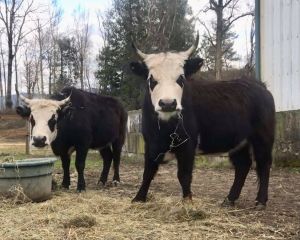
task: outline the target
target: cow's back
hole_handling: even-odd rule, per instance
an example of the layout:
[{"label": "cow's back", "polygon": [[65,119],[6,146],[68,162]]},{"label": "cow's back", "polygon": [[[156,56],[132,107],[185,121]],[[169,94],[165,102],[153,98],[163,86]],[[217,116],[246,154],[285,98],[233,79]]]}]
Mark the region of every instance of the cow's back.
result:
[{"label": "cow's back", "polygon": [[100,148],[111,143],[116,139],[125,137],[125,132],[127,113],[119,102],[119,101],[114,98],[97,94],[87,92],[73,88],[66,88],[61,91],[63,97],[70,96],[71,105],[65,114],[64,118],[61,122],[58,131],[58,138],[63,139],[63,142],[69,145],[82,144],[88,144],[90,148]]},{"label": "cow's back", "polygon": [[225,152],[231,149],[244,140],[246,140],[258,131],[264,128],[265,134],[268,134],[272,142],[274,137],[274,114],[275,110],[273,97],[263,84],[253,79],[238,79],[227,81],[208,81],[202,80],[190,82],[189,87],[192,98],[194,111],[197,121],[200,138],[200,147],[203,151],[208,153],[215,152]]}]

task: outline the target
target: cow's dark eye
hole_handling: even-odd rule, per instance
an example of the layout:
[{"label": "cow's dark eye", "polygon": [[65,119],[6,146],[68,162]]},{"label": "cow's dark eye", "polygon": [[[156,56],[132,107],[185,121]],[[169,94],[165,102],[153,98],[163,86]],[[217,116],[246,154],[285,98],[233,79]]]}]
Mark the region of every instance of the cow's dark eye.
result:
[{"label": "cow's dark eye", "polygon": [[185,78],[182,74],[176,81],[178,85],[182,88],[183,88],[184,84]]},{"label": "cow's dark eye", "polygon": [[55,130],[55,126],[57,122],[55,118],[55,114],[53,114],[51,118],[48,122],[49,127],[52,132]]},{"label": "cow's dark eye", "polygon": [[35,125],[35,121],[33,116],[31,116],[30,119],[31,127],[33,128]]},{"label": "cow's dark eye", "polygon": [[150,89],[151,89],[152,92],[154,88],[157,84],[157,81],[154,80],[152,74],[148,79]]}]

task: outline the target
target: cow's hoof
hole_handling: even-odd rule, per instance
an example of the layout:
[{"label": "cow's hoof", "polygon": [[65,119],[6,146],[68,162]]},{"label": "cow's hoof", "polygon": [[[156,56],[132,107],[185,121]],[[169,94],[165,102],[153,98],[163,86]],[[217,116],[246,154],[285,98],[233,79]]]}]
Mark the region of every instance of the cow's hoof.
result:
[{"label": "cow's hoof", "polygon": [[182,202],[184,204],[193,204],[193,201],[191,193],[190,195],[189,195],[185,197],[183,197]]},{"label": "cow's hoof", "polygon": [[133,199],[132,198],[132,203],[138,202],[136,203],[140,202],[142,203],[146,202],[146,198],[142,198],[137,196]]},{"label": "cow's hoof", "polygon": [[60,188],[64,190],[69,190],[69,185],[61,184]]},{"label": "cow's hoof", "polygon": [[222,203],[221,206],[222,207],[233,207],[235,205],[234,201],[229,200],[227,196]]},{"label": "cow's hoof", "polygon": [[120,181],[116,180],[113,180],[112,185],[116,187],[119,185],[120,185]]},{"label": "cow's hoof", "polygon": [[105,187],[106,186],[106,182],[105,182],[101,180],[99,180],[97,184],[98,186]]},{"label": "cow's hoof", "polygon": [[77,189],[76,192],[78,193],[82,193],[87,191],[84,189]]},{"label": "cow's hoof", "polygon": [[255,204],[255,210],[262,211],[266,209],[266,204],[264,204],[260,202],[257,201]]}]

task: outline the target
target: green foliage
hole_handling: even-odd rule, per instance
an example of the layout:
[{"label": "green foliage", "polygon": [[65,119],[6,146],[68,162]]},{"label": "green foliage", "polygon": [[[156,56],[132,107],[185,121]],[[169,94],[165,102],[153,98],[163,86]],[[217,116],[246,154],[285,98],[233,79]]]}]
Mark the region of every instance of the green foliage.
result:
[{"label": "green foliage", "polygon": [[114,0],[112,9],[107,12],[103,26],[104,30],[104,47],[101,49],[97,58],[98,68],[95,75],[99,82],[99,89],[101,93],[119,97],[129,109],[139,109],[142,101],[145,84],[143,80],[133,75],[128,67],[130,61],[137,60],[132,49],[131,43],[134,41],[140,49],[147,53],[170,50],[183,50],[189,47],[193,41],[194,25],[187,20],[187,16],[192,13],[191,9],[188,5],[186,0]]},{"label": "green foliage", "polygon": [[58,38],[57,43],[59,51],[59,62],[56,64],[59,64],[60,69],[60,73],[57,80],[56,81],[55,89],[56,91],[60,91],[63,87],[68,86],[75,84],[78,79],[79,75],[79,72],[77,62],[76,63],[77,57],[76,59],[77,50],[74,43],[74,38],[63,37],[59,39]]}]

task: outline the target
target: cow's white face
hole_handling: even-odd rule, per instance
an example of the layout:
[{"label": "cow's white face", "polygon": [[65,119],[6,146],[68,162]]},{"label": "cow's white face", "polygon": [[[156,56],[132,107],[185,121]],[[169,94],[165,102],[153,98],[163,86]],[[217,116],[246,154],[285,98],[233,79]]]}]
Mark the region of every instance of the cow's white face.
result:
[{"label": "cow's white face", "polygon": [[175,116],[183,109],[182,104],[182,99],[185,81],[185,78],[199,70],[204,60],[199,58],[193,59],[189,59],[189,58],[195,50],[199,41],[199,36],[198,34],[195,43],[195,44],[185,51],[179,52],[165,52],[154,54],[146,54],[136,48],[133,43],[133,48],[142,61],[142,63],[138,62],[131,62],[131,70],[136,74],[147,78],[148,86],[152,104],[156,113],[158,114],[158,118],[167,122],[171,117]]},{"label": "cow's white face", "polygon": [[148,85],[152,103],[155,110],[158,114],[159,118],[166,121],[168,120],[182,110],[181,100],[183,91],[185,78],[184,71],[184,65],[187,58],[185,54],[168,52],[167,53],[151,54],[147,55],[144,61],[149,71],[148,76]]},{"label": "cow's white face", "polygon": [[31,126],[31,144],[36,147],[41,148],[51,144],[55,139],[57,135],[57,126],[58,112],[64,104],[68,102],[69,98],[61,101],[42,99],[32,99],[32,100],[22,97],[22,99],[30,110],[29,118]]}]

